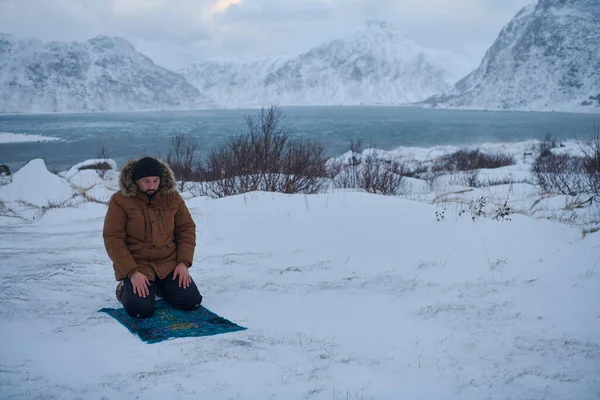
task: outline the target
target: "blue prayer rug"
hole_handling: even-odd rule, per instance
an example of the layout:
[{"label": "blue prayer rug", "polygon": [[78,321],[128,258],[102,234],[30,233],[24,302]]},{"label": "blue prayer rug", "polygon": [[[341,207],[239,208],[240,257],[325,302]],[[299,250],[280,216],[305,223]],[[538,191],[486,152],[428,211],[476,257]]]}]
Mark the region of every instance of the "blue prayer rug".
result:
[{"label": "blue prayer rug", "polygon": [[134,334],[138,335],[146,343],[155,343],[174,338],[208,336],[248,329],[219,316],[202,306],[190,311],[177,310],[161,299],[156,301],[154,315],[149,318],[139,319],[130,317],[123,308],[116,309],[112,308],[104,308],[98,311],[103,312],[114,318]]}]

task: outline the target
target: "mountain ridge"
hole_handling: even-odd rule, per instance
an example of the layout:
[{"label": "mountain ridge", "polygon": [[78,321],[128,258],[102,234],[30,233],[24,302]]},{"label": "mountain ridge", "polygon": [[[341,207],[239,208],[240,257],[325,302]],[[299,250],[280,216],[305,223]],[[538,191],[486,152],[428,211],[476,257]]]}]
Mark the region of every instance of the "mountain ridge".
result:
[{"label": "mountain ridge", "polygon": [[283,105],[321,105],[402,104],[420,99],[449,87],[470,69],[460,63],[465,63],[466,55],[432,50],[416,45],[385,21],[371,20],[365,24],[346,35],[323,43],[297,55],[245,60],[204,60],[179,70],[193,85],[220,103],[238,106],[258,106],[263,102],[273,102]]},{"label": "mountain ridge", "polygon": [[203,95],[178,74],[156,65],[150,58],[136,51],[133,45],[124,38],[99,35],[84,42],[64,42],[54,41],[44,42],[29,38],[20,38],[10,34],[0,34],[0,112],[16,112],[33,113],[58,112],[136,111],[214,107],[214,103]]},{"label": "mountain ridge", "polygon": [[478,68],[459,81],[449,90],[425,100],[420,105],[443,108],[453,108],[528,111],[560,111],[595,112],[600,111],[600,46],[600,0],[542,0],[522,8],[502,30],[495,41],[485,54]]}]

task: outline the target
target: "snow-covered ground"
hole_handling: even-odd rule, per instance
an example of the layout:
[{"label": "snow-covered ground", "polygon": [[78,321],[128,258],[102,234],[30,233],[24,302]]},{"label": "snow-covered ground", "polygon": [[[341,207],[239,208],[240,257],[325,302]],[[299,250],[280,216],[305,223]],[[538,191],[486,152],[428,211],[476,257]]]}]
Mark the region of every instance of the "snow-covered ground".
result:
[{"label": "snow-covered ground", "polygon": [[65,139],[55,137],[38,135],[30,134],[18,133],[4,132],[0,132],[0,144],[13,143],[39,142],[61,141]]},{"label": "snow-covered ground", "polygon": [[[117,188],[117,173],[110,171],[101,179],[94,170],[76,170],[90,161],[57,175],[49,174],[42,160],[34,160],[13,175],[12,183],[0,186],[0,297],[0,398],[296,399],[597,399],[600,393],[600,231],[582,235],[582,229],[597,226],[598,205],[569,209],[570,219],[561,215],[573,200],[562,196],[543,196],[529,181],[527,147],[524,143],[505,146],[501,151],[514,152],[517,165],[479,172],[479,178],[500,179],[511,177],[520,183],[469,188],[457,184],[458,179],[444,175],[431,183],[409,178],[406,196],[390,197],[337,189],[312,196],[257,192],[215,200],[184,193],[197,225],[197,248],[191,273],[202,292],[205,307],[249,329],[211,337],[178,339],[147,345],[107,315],[96,311],[103,307],[117,307],[114,276],[101,239],[107,197]],[[424,161],[456,149],[402,149],[393,154]],[[512,209],[507,219],[493,219],[496,209],[508,199]],[[486,217],[475,215],[480,198],[485,198]],[[575,145],[554,150],[576,151]]]}]

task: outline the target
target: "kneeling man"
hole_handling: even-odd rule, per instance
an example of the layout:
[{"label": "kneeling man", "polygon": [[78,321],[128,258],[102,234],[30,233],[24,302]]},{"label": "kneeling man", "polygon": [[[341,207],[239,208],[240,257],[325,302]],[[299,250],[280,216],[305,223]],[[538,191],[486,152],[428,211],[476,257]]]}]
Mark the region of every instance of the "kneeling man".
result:
[{"label": "kneeling man", "polygon": [[185,310],[190,310],[198,307],[203,299],[188,270],[192,266],[195,247],[195,223],[183,199],[175,189],[175,178],[172,169],[164,162],[152,157],[145,157],[138,160],[131,160],[123,166],[120,176],[120,190],[112,195],[105,218],[103,232],[104,244],[109,257],[112,261],[116,279],[119,283],[116,292],[117,298],[123,305],[127,313],[133,318],[147,318],[154,314],[155,296],[160,296],[174,307]]}]

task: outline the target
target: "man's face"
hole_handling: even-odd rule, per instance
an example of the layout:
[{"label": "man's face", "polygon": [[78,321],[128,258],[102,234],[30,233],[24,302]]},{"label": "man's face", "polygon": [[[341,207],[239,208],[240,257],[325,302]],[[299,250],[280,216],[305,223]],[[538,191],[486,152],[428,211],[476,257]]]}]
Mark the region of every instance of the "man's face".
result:
[{"label": "man's face", "polygon": [[156,176],[152,176],[148,177],[145,177],[138,180],[137,184],[141,191],[149,195],[155,194],[160,184],[160,177]]}]

